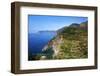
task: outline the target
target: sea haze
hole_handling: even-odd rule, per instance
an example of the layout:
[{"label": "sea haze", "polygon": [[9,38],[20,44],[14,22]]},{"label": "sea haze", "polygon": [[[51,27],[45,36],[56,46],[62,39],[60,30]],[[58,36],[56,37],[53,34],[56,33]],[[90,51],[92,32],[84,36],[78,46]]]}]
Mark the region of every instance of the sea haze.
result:
[{"label": "sea haze", "polygon": [[28,51],[30,56],[35,55],[42,52],[42,50],[47,43],[54,37],[58,34],[54,31],[38,31],[40,32],[33,33],[29,33],[28,36]]}]

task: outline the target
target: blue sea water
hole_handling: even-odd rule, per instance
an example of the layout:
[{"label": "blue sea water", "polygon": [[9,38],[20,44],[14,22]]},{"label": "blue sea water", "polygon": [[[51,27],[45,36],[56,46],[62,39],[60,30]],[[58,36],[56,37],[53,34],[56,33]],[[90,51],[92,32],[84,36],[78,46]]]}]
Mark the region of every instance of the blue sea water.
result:
[{"label": "blue sea water", "polygon": [[56,32],[39,32],[35,33],[32,33],[28,34],[28,54],[31,55],[35,55],[42,52],[42,50],[47,43],[54,37],[56,36]]}]

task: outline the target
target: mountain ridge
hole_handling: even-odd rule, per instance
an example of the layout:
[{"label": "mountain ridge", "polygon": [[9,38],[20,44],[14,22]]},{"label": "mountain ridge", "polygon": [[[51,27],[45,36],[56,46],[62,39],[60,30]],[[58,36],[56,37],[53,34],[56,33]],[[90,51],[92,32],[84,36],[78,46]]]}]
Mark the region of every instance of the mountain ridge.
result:
[{"label": "mountain ridge", "polygon": [[53,38],[53,39],[49,41],[47,45],[42,49],[42,54],[39,54],[39,58],[40,60],[44,59],[42,60],[51,59],[75,59],[80,58],[78,59],[82,58],[86,58],[88,57],[87,53],[88,55],[87,48],[87,29],[88,21],[84,22],[83,22],[79,24],[75,23],[72,23],[71,25],[63,27],[63,28],[57,30],[57,36]]}]

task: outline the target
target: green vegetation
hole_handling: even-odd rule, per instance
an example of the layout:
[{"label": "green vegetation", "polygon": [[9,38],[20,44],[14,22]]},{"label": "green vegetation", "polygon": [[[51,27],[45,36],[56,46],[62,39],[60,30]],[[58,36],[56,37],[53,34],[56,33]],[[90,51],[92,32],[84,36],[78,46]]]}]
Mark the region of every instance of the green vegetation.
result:
[{"label": "green vegetation", "polygon": [[[57,59],[71,59],[71,58],[74,59],[74,58],[87,58],[87,36],[84,36],[80,34],[78,35],[76,34],[68,36],[64,34],[64,35],[61,36],[63,37],[62,43],[60,44],[60,49],[59,49],[60,50],[57,56],[57,57],[56,57]],[[64,36],[64,37],[63,37]]]},{"label": "green vegetation", "polygon": [[74,59],[87,58],[88,56],[88,45],[87,41],[88,39],[87,26],[87,22],[84,22],[80,24],[73,24],[68,27],[65,27],[58,30],[57,33],[58,33],[57,36],[52,39],[47,45],[46,49],[43,50],[42,54],[37,55],[36,58],[41,59]]},{"label": "green vegetation", "polygon": [[[44,52],[48,52],[48,53],[45,54],[47,54],[46,59],[50,59],[48,56],[48,54],[49,54],[50,57],[51,55],[51,59],[75,59],[78,58],[76,59],[83,58],[87,58],[88,56],[88,48],[87,39],[88,41],[87,36],[87,22],[84,22],[80,24],[73,24],[68,27],[65,27],[59,30],[58,29],[58,33],[57,37],[54,38],[49,42],[53,44],[48,44],[48,47],[45,51],[44,49]],[[55,50],[58,51],[55,55]],[[52,54],[49,53],[50,52],[51,50],[52,52]],[[52,47],[53,45],[55,47]],[[48,48],[50,48],[51,46],[51,49]]]}]

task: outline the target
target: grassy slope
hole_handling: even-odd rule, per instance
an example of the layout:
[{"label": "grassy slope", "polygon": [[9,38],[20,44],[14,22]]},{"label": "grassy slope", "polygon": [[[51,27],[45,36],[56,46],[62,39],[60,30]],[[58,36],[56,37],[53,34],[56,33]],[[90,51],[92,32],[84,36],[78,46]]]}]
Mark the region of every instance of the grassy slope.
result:
[{"label": "grassy slope", "polygon": [[58,30],[58,35],[54,38],[47,44],[45,49],[44,49],[42,54],[37,55],[36,57],[37,61],[39,59],[73,59],[86,58],[88,57],[88,53],[87,48],[88,50],[87,39],[88,41],[87,36],[87,22],[84,22],[80,24],[73,24],[68,27],[60,28],[62,29]]}]

